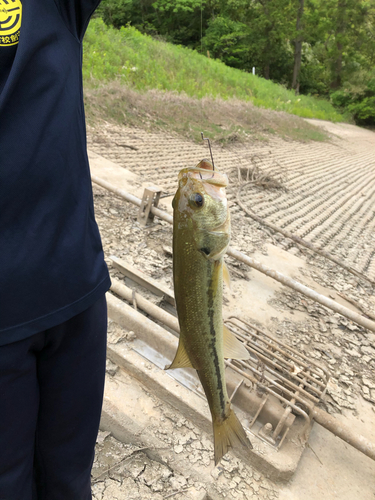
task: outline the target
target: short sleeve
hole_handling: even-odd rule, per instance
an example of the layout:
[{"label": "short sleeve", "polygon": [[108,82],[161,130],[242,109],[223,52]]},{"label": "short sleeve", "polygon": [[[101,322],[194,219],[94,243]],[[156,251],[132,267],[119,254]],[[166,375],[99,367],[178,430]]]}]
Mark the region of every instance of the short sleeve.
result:
[{"label": "short sleeve", "polygon": [[63,20],[72,34],[80,40],[82,40],[91,17],[101,0],[54,0]]}]

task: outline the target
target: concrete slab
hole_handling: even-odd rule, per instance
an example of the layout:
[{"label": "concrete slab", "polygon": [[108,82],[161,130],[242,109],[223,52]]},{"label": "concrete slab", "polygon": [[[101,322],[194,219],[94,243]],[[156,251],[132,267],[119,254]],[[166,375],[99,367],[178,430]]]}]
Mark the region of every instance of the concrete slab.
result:
[{"label": "concrete slab", "polygon": [[[122,442],[138,445],[149,459],[166,465],[174,471],[184,476],[188,475],[198,482],[206,485],[204,491],[199,491],[196,495],[187,494],[188,500],[197,500],[208,499],[207,490],[212,489],[207,477],[194,467],[186,467],[185,457],[174,452],[172,448],[166,447],[164,442],[157,437],[154,433],[147,430],[150,418],[163,418],[158,411],[152,412],[155,405],[155,399],[145,392],[143,387],[123,372],[121,372],[116,379],[106,378],[106,393],[104,401],[100,426],[100,430],[109,431],[117,439]],[[212,490],[209,498],[213,500],[220,499]]]},{"label": "concrete slab", "polygon": [[[286,287],[278,282],[255,269],[249,267],[247,273],[249,280],[233,279],[231,285],[231,289],[224,288],[225,302],[223,308],[224,320],[234,313],[238,316],[256,321],[267,329],[272,330],[274,317],[284,322],[285,320],[304,321],[307,317],[306,312],[296,310],[290,311],[282,311],[273,304],[272,299]],[[305,260],[286,251],[272,244],[264,244],[265,252],[257,251],[251,254],[252,258],[288,277],[292,278],[320,294],[334,300],[338,303],[355,312],[360,312],[354,305],[338,295],[336,291],[323,286],[305,275],[300,272],[309,267]],[[297,295],[297,292],[291,292]]]},{"label": "concrete slab", "polygon": [[[143,380],[133,376],[125,370],[121,369],[117,372],[116,377],[107,377],[101,426],[102,430],[110,431],[120,441],[148,448],[144,451],[150,459],[166,464],[182,475],[190,474],[196,481],[204,484],[205,491],[199,491],[208,500],[217,500],[224,497],[217,489],[221,467],[226,465],[226,461],[215,468],[212,461],[210,426],[206,423],[207,433],[203,430],[201,436],[195,437],[205,444],[206,450],[201,452],[205,458],[205,463],[192,464],[190,447],[179,442],[187,442],[185,437],[181,441],[181,422],[189,426],[197,423],[191,413],[188,416],[176,409],[172,401],[158,398],[155,386],[160,383],[160,378],[167,378],[182,402],[184,396],[189,398],[192,405],[196,400],[189,390],[182,388],[164,372],[156,370],[154,366],[131,350],[130,346],[125,344],[110,345],[110,357],[112,349],[126,354],[121,362],[131,364]],[[315,500],[321,497],[327,500],[372,500],[375,489],[375,462],[360,453],[317,424],[314,424],[309,440],[309,445],[305,451],[294,475],[287,485],[277,485],[279,500]],[[365,425],[368,438],[375,440],[375,428],[374,413],[370,404],[359,400],[360,416],[354,418],[350,411],[340,417],[345,423],[349,420],[354,429],[361,431]],[[201,418],[208,421],[209,415],[207,406],[198,402],[196,412],[202,411]],[[152,387],[143,383],[146,377],[154,383]],[[227,456],[231,462],[233,455],[231,451]],[[227,478],[227,484],[233,484]]]},{"label": "concrete slab", "polygon": [[[228,491],[245,493],[245,498],[253,498],[254,490],[259,492],[259,499],[275,498],[274,487],[263,475],[254,472],[243,464],[229,452],[217,468],[212,461],[213,452],[208,435],[198,430],[194,424],[178,413],[167,402],[160,400],[152,393],[148,392],[147,387],[120,368],[115,377],[107,377],[101,424],[101,430],[108,431],[119,441],[139,446],[150,459],[165,465],[172,470],[190,479],[199,491],[192,497],[187,492],[187,500],[218,500],[228,496]],[[237,481],[228,481],[229,472]]]}]

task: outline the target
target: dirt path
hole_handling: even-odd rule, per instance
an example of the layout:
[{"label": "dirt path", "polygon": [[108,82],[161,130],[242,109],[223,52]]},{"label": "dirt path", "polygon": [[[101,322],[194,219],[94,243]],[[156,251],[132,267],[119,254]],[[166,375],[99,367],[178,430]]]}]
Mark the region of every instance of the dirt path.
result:
[{"label": "dirt path", "polygon": [[[247,217],[235,203],[238,166],[242,169],[241,175],[256,164],[264,171],[283,181],[285,190],[270,190],[254,186],[243,192],[243,202],[268,220],[324,246],[367,274],[373,273],[375,191],[375,133],[347,125],[322,123],[331,134],[331,142],[304,144],[273,139],[266,143],[242,144],[228,150],[214,150],[216,166],[228,173],[232,180],[232,188],[229,192],[233,224],[232,246],[268,264],[340,301],[339,293],[343,293],[374,314],[375,304],[374,289],[328,261],[299,248],[286,238],[273,234]],[[296,294],[228,258],[233,281],[233,290],[227,297],[226,310],[238,309],[246,318],[255,319],[281,340],[296,347],[328,368],[332,375],[326,399],[327,410],[338,415],[375,442],[375,335],[323,307]],[[297,472],[288,486],[272,485],[256,472],[256,481],[242,470],[248,485],[241,489],[235,488],[235,472],[226,472],[227,487],[221,497],[244,499],[250,498],[315,499],[322,497],[328,500],[373,500],[375,493],[375,464],[315,424],[309,441],[311,448],[305,451]],[[176,175],[180,168],[194,165],[203,157],[208,157],[207,149],[172,136],[168,137],[107,124],[89,131],[89,149],[130,170],[140,182],[148,181],[161,186],[166,193],[175,191]],[[172,227],[160,221],[143,230],[136,221],[136,209],[100,188],[94,187],[95,207],[106,255],[114,254],[142,268],[146,273],[170,286],[172,282],[172,259],[163,252],[163,246],[171,244]],[[113,478],[105,477],[95,483],[95,500],[124,500],[130,498],[165,498],[188,485],[197,495],[202,487],[193,484],[187,473],[182,479],[174,472],[170,473],[146,457],[143,466],[133,474],[125,471]],[[102,471],[124,457],[129,450],[108,437],[98,444],[97,468]],[[183,499],[198,498],[186,491],[169,498]],[[248,296],[258,299],[251,307],[246,301]],[[210,438],[195,430],[200,441]],[[176,424],[172,431],[179,435],[182,429]],[[211,475],[213,465],[203,465]],[[152,475],[141,478],[146,469]],[[114,372],[110,377],[119,385]],[[260,483],[268,488],[259,492]],[[119,278],[118,274],[111,268],[111,274]],[[108,438],[112,444],[104,444]]]}]

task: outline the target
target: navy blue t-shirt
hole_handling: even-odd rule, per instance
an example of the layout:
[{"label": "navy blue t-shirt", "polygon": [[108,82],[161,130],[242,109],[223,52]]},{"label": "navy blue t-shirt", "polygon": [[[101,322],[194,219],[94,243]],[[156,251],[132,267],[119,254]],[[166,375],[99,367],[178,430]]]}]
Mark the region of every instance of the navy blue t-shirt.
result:
[{"label": "navy blue t-shirt", "polygon": [[91,306],[110,286],[108,271],[104,261],[102,246],[94,215],[92,191],[86,148],[86,136],[82,89],[82,39],[90,17],[100,0],[22,0],[0,0],[0,345],[19,340],[63,322]]}]

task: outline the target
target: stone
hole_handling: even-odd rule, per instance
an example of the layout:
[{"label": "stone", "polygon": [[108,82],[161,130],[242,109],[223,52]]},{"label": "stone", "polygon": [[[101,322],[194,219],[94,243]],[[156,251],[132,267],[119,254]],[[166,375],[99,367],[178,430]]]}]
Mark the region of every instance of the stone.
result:
[{"label": "stone", "polygon": [[171,478],[170,480],[170,484],[173,490],[179,490],[185,488],[187,484],[187,481],[185,477],[178,475],[176,476]]},{"label": "stone", "polygon": [[107,437],[110,436],[111,432],[109,431],[100,431],[99,429],[98,435],[96,441],[98,444],[102,444]]},{"label": "stone", "polygon": [[351,350],[346,350],[346,353],[350,355],[350,356],[357,357],[361,357],[361,355],[358,351],[354,349],[349,349]]},{"label": "stone", "polygon": [[363,384],[368,387],[372,389],[375,389],[375,382],[374,382],[371,380],[363,376],[362,379]]},{"label": "stone", "polygon": [[375,356],[375,349],[369,346],[361,346],[361,348],[360,348],[362,353],[371,356],[374,360]]},{"label": "stone", "polygon": [[219,467],[215,467],[211,472],[211,475],[216,481],[222,473],[223,472]]},{"label": "stone", "polygon": [[108,359],[106,361],[106,371],[110,376],[114,376],[117,372],[119,368],[118,365],[117,365]]}]

